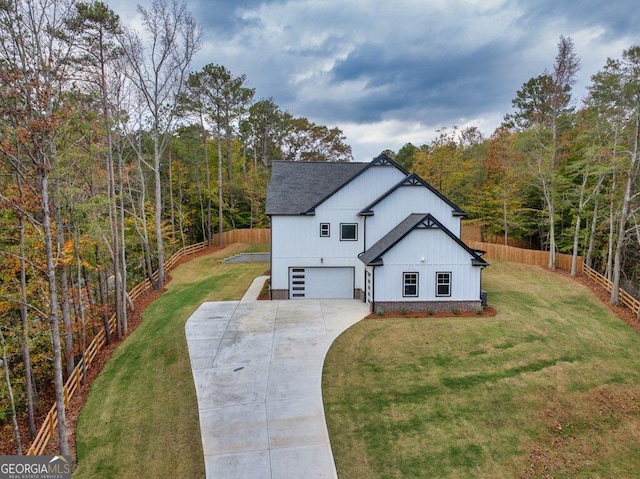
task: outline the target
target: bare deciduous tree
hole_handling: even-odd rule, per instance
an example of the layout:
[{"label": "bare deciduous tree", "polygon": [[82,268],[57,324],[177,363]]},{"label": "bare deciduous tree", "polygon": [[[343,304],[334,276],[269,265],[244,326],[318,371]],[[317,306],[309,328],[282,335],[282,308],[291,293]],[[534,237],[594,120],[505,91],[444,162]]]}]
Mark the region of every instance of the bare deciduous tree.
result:
[{"label": "bare deciduous tree", "polygon": [[[157,265],[159,274],[156,287],[161,288],[165,281],[162,218],[163,203],[162,198],[161,167],[164,154],[171,139],[171,131],[175,123],[177,102],[185,86],[191,62],[200,45],[201,29],[186,7],[186,2],[174,0],[155,0],[149,9],[138,5],[138,11],[141,16],[144,32],[142,37],[136,32],[130,29],[124,29],[120,39],[129,63],[125,73],[135,86],[146,108],[144,119],[146,120],[152,144],[149,161],[146,151],[138,151],[138,158],[153,172],[155,185],[155,222]],[[132,142],[132,147],[141,148],[141,144]],[[137,125],[140,129],[146,125]]]}]

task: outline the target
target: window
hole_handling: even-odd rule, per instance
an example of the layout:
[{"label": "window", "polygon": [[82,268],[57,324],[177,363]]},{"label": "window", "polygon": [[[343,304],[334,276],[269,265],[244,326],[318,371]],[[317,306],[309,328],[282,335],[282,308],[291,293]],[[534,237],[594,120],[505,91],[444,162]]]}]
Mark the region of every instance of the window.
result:
[{"label": "window", "polygon": [[357,224],[340,224],[341,229],[340,240],[343,241],[357,241]]},{"label": "window", "polygon": [[451,296],[451,272],[436,272],[436,296]]},{"label": "window", "polygon": [[320,237],[330,237],[330,224],[328,223],[320,223]]},{"label": "window", "polygon": [[403,297],[418,297],[418,272],[404,272],[403,275]]}]

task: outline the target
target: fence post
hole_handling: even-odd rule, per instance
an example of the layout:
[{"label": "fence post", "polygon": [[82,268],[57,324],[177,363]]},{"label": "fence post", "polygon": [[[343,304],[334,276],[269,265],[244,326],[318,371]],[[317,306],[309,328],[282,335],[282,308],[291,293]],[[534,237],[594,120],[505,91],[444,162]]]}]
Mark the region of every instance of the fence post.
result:
[{"label": "fence post", "polygon": [[47,417],[49,421],[49,439],[44,443],[43,448],[47,445],[50,439],[54,437],[55,433],[55,426],[54,421],[55,423],[53,416],[55,415],[53,414],[50,409],[49,415],[48,413]]}]

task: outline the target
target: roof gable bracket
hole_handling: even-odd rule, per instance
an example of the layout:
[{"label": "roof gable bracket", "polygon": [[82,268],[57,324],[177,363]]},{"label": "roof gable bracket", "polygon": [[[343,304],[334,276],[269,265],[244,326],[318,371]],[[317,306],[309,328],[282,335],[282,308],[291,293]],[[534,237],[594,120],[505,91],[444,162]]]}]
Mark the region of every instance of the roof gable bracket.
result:
[{"label": "roof gable bracket", "polygon": [[431,218],[432,217],[428,217],[425,221],[420,222],[416,227],[416,228],[427,229],[440,229],[440,225],[434,222]]},{"label": "roof gable bracket", "polygon": [[392,166],[397,167],[397,166],[387,155],[383,154],[382,154],[372,160],[371,165],[374,166]]},{"label": "roof gable bracket", "polygon": [[420,180],[419,178],[414,175],[410,175],[410,176],[406,178],[402,185],[403,186],[425,186],[425,183]]}]

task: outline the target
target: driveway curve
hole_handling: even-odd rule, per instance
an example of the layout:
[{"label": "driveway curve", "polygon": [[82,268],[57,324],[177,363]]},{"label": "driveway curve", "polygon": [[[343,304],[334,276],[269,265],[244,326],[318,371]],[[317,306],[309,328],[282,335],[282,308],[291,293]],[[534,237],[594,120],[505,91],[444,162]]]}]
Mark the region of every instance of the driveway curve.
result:
[{"label": "driveway curve", "polygon": [[206,473],[206,478],[287,478],[337,478],[336,470],[330,446],[322,402],[321,381],[324,358],[333,340],[346,329],[368,314],[367,305],[357,300],[324,300],[254,301],[266,277],[256,279],[242,301],[203,303],[186,322],[185,330],[197,396]]}]

